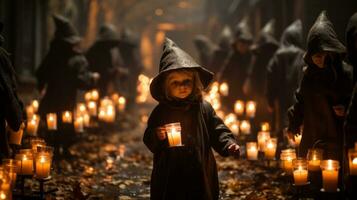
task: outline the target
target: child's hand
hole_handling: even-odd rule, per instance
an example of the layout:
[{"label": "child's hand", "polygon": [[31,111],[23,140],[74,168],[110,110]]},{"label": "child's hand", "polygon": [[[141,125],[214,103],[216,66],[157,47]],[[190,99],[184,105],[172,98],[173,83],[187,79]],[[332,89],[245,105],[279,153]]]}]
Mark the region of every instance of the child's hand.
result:
[{"label": "child's hand", "polygon": [[231,144],[228,148],[228,150],[229,154],[233,156],[238,157],[240,156],[240,146],[237,144]]},{"label": "child's hand", "polygon": [[159,127],[156,129],[156,134],[159,140],[163,140],[166,139],[166,131],[165,127],[161,127],[163,126]]}]

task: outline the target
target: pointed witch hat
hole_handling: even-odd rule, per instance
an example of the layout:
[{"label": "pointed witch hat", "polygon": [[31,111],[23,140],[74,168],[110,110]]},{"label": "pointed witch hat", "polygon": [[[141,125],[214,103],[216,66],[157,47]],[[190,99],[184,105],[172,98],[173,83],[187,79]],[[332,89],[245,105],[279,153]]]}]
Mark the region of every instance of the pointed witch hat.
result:
[{"label": "pointed witch hat", "polygon": [[56,29],[54,35],[55,39],[63,40],[73,44],[77,43],[81,41],[81,38],[78,33],[74,26],[72,25],[68,19],[60,15],[53,15],[53,18],[55,23]]}]

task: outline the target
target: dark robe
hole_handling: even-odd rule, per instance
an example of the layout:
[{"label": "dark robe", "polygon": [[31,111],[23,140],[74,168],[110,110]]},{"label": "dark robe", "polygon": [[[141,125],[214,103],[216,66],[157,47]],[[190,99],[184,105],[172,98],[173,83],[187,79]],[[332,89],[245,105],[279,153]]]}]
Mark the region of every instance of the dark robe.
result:
[{"label": "dark robe", "polygon": [[[151,199],[156,200],[166,199],[175,200],[217,200],[219,195],[219,185],[216,164],[211,148],[212,146],[221,156],[228,156],[227,147],[234,143],[234,138],[231,132],[216,114],[211,106],[207,101],[195,104],[175,107],[169,104],[160,103],[153,111],[149,118],[148,125],[144,135],[144,142],[147,146],[154,154],[154,165],[151,178]],[[182,129],[182,139],[183,147],[169,148],[167,140],[159,141],[156,135],[156,128],[172,122],[180,122]]]},{"label": "dark robe", "polygon": [[195,37],[194,42],[196,48],[198,52],[200,63],[203,66],[209,69],[209,70],[213,70],[209,68],[210,66],[210,61],[212,57],[213,50],[215,47],[211,40],[207,37],[203,35],[199,35]]},{"label": "dark robe", "polygon": [[354,83],[356,83],[357,79],[357,50],[356,46],[357,32],[357,13],[353,14],[355,15],[352,15],[348,23],[346,30],[346,37],[347,57],[347,62],[353,66],[353,74]]},{"label": "dark robe", "polygon": [[[343,132],[343,123],[344,117],[337,116],[334,111],[333,106],[342,105],[347,108],[352,90],[352,67],[342,62],[341,54],[345,51],[344,47],[338,40],[331,23],[323,12],[310,30],[308,37],[308,49],[304,59],[307,65],[300,86],[296,93],[296,102],[288,111],[289,123],[288,130],[294,133],[298,133],[300,125],[303,125],[303,129],[302,138],[300,146],[300,156],[305,156],[309,148],[312,148],[314,144],[321,145],[324,150],[324,157],[330,159],[338,159],[342,164]],[[326,56],[324,68],[319,68],[312,63],[311,56],[320,51],[328,51],[333,52],[332,56],[330,55]]]},{"label": "dark robe", "polygon": [[1,105],[0,112],[0,159],[3,158],[8,157],[9,155],[8,134],[7,136],[5,122],[6,121],[8,126],[14,131],[18,131],[23,120],[23,105],[17,95],[16,86],[15,72],[11,63],[8,52],[0,46],[0,107]]},{"label": "dark robe", "polygon": [[267,67],[267,82],[266,95],[268,106],[274,109],[273,125],[274,129],[279,132],[279,139],[282,140],[283,138],[282,130],[288,125],[288,121],[286,112],[290,106],[294,104],[294,93],[298,87],[301,80],[302,79],[304,62],[303,57],[304,51],[300,47],[302,44],[302,25],[299,19],[286,28],[281,38],[280,47],[273,55]]},{"label": "dark robe", "polygon": [[347,148],[352,148],[354,147],[354,143],[357,142],[357,84],[355,84],[350,103],[347,113],[345,123],[345,128],[346,140],[345,138],[346,143],[345,143]]}]

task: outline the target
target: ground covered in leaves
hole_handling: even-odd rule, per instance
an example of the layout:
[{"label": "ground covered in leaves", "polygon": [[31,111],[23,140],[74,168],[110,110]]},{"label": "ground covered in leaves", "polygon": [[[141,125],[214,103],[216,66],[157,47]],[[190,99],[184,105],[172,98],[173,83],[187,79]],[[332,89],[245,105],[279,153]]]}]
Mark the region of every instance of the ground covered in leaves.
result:
[{"label": "ground covered in leaves", "polygon": [[[47,188],[57,188],[57,190],[50,199],[76,200],[87,199],[104,199],[113,200],[118,199],[122,200],[129,199],[149,199],[150,177],[152,166],[152,155],[146,148],[142,142],[142,137],[145,127],[146,116],[126,115],[121,117],[119,121],[115,126],[95,129],[82,134],[79,141],[71,149],[72,158],[55,163],[55,169],[52,175],[52,180],[45,184]],[[222,158],[217,155],[217,165],[219,169],[220,184],[221,190],[221,199],[233,200],[238,199],[260,200],[271,199],[289,199],[291,198],[287,193],[289,183],[281,178],[279,169],[273,167],[269,167],[263,161],[251,162],[243,159],[229,158]],[[275,165],[278,163],[270,163],[270,165]],[[31,182],[28,184],[37,184]]]}]

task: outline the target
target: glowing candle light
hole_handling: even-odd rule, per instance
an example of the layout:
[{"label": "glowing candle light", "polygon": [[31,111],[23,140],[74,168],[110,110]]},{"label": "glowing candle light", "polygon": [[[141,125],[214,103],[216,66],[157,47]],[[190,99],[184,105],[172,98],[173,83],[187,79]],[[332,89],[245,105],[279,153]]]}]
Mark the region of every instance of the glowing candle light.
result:
[{"label": "glowing candle light", "polygon": [[62,122],[65,123],[72,123],[72,113],[70,111],[66,111],[62,113]]},{"label": "glowing candle light", "polygon": [[57,130],[57,115],[54,113],[50,113],[46,115],[47,122],[47,126],[48,130]]},{"label": "glowing candle light", "polygon": [[240,124],[240,131],[242,134],[246,134],[246,135],[251,133],[251,127],[250,122],[246,120],[242,120]]},{"label": "glowing candle light", "polygon": [[350,175],[357,175],[357,151],[354,149],[349,149],[348,152],[349,167]]},{"label": "glowing candle light", "polygon": [[243,116],[244,110],[244,102],[240,100],[237,100],[235,103],[234,107],[234,111],[236,114],[241,116],[242,114]]},{"label": "glowing candle light", "polygon": [[266,131],[264,132],[269,131],[270,131],[270,124],[268,122],[264,122],[262,123],[261,124],[261,131]]},{"label": "glowing candle light", "polygon": [[82,133],[80,132],[84,132],[84,122],[83,117],[77,117],[75,120],[74,124],[75,132]]},{"label": "glowing candle light", "polygon": [[275,159],[276,150],[277,146],[277,138],[271,138],[267,141],[265,149],[265,156],[266,158],[271,160]]},{"label": "glowing candle light", "polygon": [[327,192],[337,192],[338,178],[339,161],[335,160],[325,160],[321,161],[322,176],[323,180],[323,189]]},{"label": "glowing candle light", "polygon": [[83,123],[85,127],[90,127],[90,118],[89,114],[84,114],[83,117]]},{"label": "glowing candle light", "polygon": [[239,122],[238,121],[234,122],[234,123],[230,125],[230,128],[233,134],[237,136],[239,135]]},{"label": "glowing candle light", "polygon": [[19,161],[18,164],[17,168],[19,169],[19,174],[26,175],[32,175],[33,173],[33,158],[32,149],[21,149],[19,153],[15,157],[15,159]]},{"label": "glowing candle light", "polygon": [[39,107],[39,103],[38,100],[33,100],[31,104],[31,105],[33,109],[34,113],[37,113]]},{"label": "glowing candle light", "polygon": [[181,126],[179,122],[175,123],[166,124],[165,127],[169,144],[170,147],[182,146],[181,137]]},{"label": "glowing candle light", "polygon": [[296,154],[295,149],[283,149],[280,155],[281,165],[281,167],[286,173],[291,174],[293,170],[293,160],[296,159]]},{"label": "glowing candle light", "polygon": [[255,142],[248,142],[246,143],[247,155],[247,159],[250,160],[257,160],[258,158],[258,154],[257,143]]},{"label": "glowing candle light", "polygon": [[27,118],[31,118],[35,113],[35,111],[32,105],[28,105],[30,106],[26,106],[26,112]]},{"label": "glowing candle light", "polygon": [[295,185],[306,185],[308,182],[307,183],[308,173],[306,160],[301,159],[293,160],[294,168],[293,174],[294,180]]},{"label": "glowing candle light", "polygon": [[257,138],[259,151],[265,152],[264,151],[266,145],[266,143],[270,138],[270,132],[261,131],[259,132],[258,133]]},{"label": "glowing candle light", "polygon": [[126,100],[122,95],[120,98],[119,96],[118,103],[118,110],[120,111],[124,111],[125,109],[126,104]]},{"label": "glowing candle light", "polygon": [[99,99],[99,94],[98,90],[92,90],[91,93],[91,100],[96,101]]},{"label": "glowing candle light", "polygon": [[229,92],[229,87],[227,83],[225,82],[223,82],[219,87],[219,89],[220,93],[224,96],[228,96]]},{"label": "glowing candle light", "polygon": [[321,159],[322,161],[323,154],[323,150],[321,149],[309,149],[307,154],[308,166],[308,170],[311,171],[319,171],[321,170],[320,165]]},{"label": "glowing candle light", "polygon": [[251,118],[254,118],[255,117],[256,109],[256,102],[252,101],[248,101],[246,105],[246,115]]},{"label": "glowing candle light", "polygon": [[37,178],[42,179],[46,178],[50,176],[51,160],[51,158],[49,154],[43,153],[39,153],[36,155],[35,170],[35,174]]},{"label": "glowing candle light", "polygon": [[91,116],[97,116],[97,105],[95,101],[89,101],[88,104],[88,111]]},{"label": "glowing candle light", "polygon": [[30,120],[26,122],[26,130],[28,134],[32,136],[36,136],[37,134],[38,127],[39,123],[39,117],[36,116],[38,115],[33,115],[33,116]]}]

